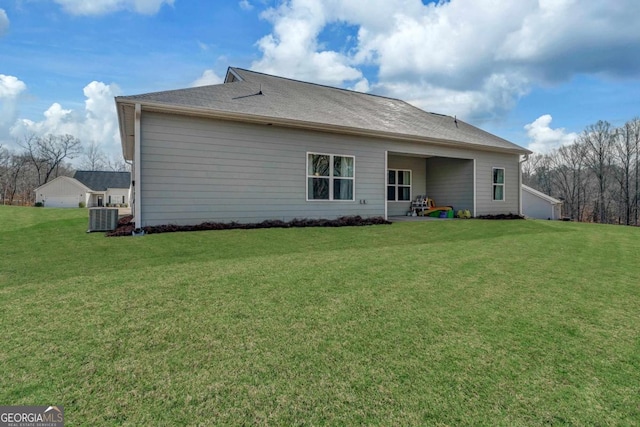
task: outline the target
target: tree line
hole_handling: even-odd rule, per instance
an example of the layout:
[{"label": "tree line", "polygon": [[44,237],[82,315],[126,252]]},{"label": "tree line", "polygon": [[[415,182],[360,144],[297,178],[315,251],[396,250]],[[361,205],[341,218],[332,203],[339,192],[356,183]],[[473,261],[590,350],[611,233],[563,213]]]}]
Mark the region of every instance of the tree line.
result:
[{"label": "tree line", "polygon": [[600,121],[586,127],[572,144],[560,147],[547,154],[533,154],[523,164],[523,183],[527,185],[563,201],[563,215],[576,221],[634,225],[639,225],[640,215],[640,118],[635,118],[616,128],[606,121]]},{"label": "tree line", "polygon": [[35,189],[59,176],[72,176],[75,168],[70,162],[75,159],[79,160],[79,169],[96,171],[100,170],[119,171],[128,171],[129,167],[123,160],[110,158],[103,152],[98,143],[92,143],[85,147],[79,139],[71,135],[48,135],[42,136],[28,135],[16,141],[17,149],[12,150],[7,147],[0,146],[0,204],[9,204],[30,205],[35,202]]}]

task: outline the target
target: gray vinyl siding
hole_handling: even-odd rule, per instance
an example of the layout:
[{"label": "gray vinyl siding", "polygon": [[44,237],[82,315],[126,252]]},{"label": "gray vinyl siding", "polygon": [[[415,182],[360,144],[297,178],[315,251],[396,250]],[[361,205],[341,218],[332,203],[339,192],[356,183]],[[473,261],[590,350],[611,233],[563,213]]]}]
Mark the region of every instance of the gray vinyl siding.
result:
[{"label": "gray vinyl siding", "polygon": [[[491,155],[480,156],[476,162],[477,192],[476,196],[478,212],[474,215],[503,214],[509,214],[507,213],[519,214],[520,208],[519,163],[519,156],[496,153],[486,153]],[[504,201],[493,201],[493,168],[505,168],[505,197]]]},{"label": "gray vinyl siding", "polygon": [[[410,157],[394,155],[390,154],[388,158],[388,169],[400,170],[411,170],[412,187],[411,188],[411,195],[412,201],[418,195],[425,195],[425,159],[420,157]],[[407,211],[409,211],[411,205],[410,201],[395,202],[389,201],[388,204],[388,215],[391,216],[406,215]]]},{"label": "gray vinyl siding", "polygon": [[[476,166],[476,215],[519,212],[518,156],[409,142],[402,142],[293,129],[280,127],[158,113],[144,111],[141,118],[140,182],[136,184],[140,197],[141,226],[167,224],[189,225],[208,221],[249,223],[272,219],[288,221],[297,218],[334,218],[346,215],[360,215],[364,217],[384,216],[386,200],[386,183],[385,156],[389,150],[387,168],[412,169],[412,199],[418,194],[428,194],[440,205],[453,205],[457,210],[473,203],[473,162]],[[309,152],[353,156],[355,160],[355,201],[307,201],[307,156]],[[505,202],[492,202],[492,167],[505,167]],[[389,216],[405,214],[409,204],[390,202],[387,206]],[[439,176],[448,177],[447,183],[437,181]]]},{"label": "gray vinyl siding", "polygon": [[456,211],[468,209],[473,213],[473,160],[439,157],[426,158],[426,194],[435,201],[436,206],[452,206]]},{"label": "gray vinyl siding", "polygon": [[[177,224],[196,224],[208,221],[249,223],[272,219],[288,221],[297,218],[334,218],[345,215],[384,216],[385,153],[382,144],[374,144],[363,138],[328,134],[268,126],[145,112],[141,121],[141,209],[142,225]],[[306,201],[307,178],[306,165],[308,152],[355,156],[355,201]]]}]

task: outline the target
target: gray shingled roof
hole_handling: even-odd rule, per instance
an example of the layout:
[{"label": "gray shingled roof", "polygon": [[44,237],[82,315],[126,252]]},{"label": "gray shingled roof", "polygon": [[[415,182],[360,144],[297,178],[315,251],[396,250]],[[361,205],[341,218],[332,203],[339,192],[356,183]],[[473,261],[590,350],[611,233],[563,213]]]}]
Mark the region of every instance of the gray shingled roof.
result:
[{"label": "gray shingled roof", "polygon": [[274,76],[237,68],[229,68],[228,76],[234,76],[233,81],[222,84],[115,98],[117,102],[125,102],[162,104],[222,112],[274,118],[309,123],[325,124],[371,132],[393,133],[403,137],[415,137],[475,145],[498,150],[525,153],[529,151],[513,143],[449,116],[426,112],[401,100],[341,89]]},{"label": "gray shingled roof", "polygon": [[76,171],[73,178],[77,180],[89,188],[94,191],[104,191],[110,188],[130,188],[130,172],[93,171]]}]

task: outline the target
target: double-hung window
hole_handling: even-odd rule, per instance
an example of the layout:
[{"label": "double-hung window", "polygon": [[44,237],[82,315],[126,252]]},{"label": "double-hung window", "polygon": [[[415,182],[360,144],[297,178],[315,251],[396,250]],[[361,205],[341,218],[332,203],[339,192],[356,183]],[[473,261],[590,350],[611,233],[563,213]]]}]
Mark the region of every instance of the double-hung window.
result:
[{"label": "double-hung window", "polygon": [[307,200],[354,200],[355,174],[355,158],[350,156],[327,154],[307,153]]},{"label": "double-hung window", "polygon": [[387,196],[387,201],[411,201],[411,170],[396,170],[388,169]]},{"label": "double-hung window", "polygon": [[505,193],[504,189],[505,183],[505,168],[493,168],[493,201],[505,201]]}]

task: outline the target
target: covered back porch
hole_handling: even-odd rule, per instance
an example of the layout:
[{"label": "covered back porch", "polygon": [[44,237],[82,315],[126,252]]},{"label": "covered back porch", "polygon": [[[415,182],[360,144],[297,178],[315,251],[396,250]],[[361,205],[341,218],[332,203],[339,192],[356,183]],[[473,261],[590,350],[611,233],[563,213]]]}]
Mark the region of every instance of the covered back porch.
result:
[{"label": "covered back porch", "polygon": [[429,198],[434,201],[436,207],[452,207],[455,212],[462,210],[468,210],[471,216],[475,216],[475,159],[469,159],[395,152],[387,152],[386,203],[387,217],[391,220],[411,215],[413,202],[420,196],[421,199]]}]

